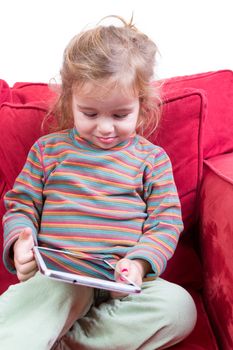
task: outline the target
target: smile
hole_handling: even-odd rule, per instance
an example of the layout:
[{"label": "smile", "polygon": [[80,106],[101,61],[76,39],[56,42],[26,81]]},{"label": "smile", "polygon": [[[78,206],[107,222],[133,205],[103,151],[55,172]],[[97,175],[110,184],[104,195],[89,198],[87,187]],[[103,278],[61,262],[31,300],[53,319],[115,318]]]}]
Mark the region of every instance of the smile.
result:
[{"label": "smile", "polygon": [[113,142],[118,138],[116,137],[97,137],[97,139],[103,143],[107,144],[111,144]]}]

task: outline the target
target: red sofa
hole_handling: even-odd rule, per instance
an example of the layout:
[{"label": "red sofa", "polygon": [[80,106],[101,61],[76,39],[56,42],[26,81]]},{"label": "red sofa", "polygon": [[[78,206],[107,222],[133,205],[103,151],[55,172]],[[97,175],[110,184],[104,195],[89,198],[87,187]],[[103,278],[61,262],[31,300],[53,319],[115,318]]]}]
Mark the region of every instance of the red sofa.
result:
[{"label": "red sofa", "polygon": [[[228,70],[219,71],[169,79],[162,81],[163,101],[163,117],[159,129],[151,136],[150,140],[164,147],[172,160],[175,178],[181,200],[184,224],[185,228],[174,256],[169,262],[163,277],[182,285],[192,294],[198,308],[198,321],[192,334],[181,343],[173,347],[174,350],[213,350],[217,349],[233,350],[233,264],[232,260],[233,244],[233,126],[233,72]],[[26,83],[16,83],[11,89],[5,81],[0,80],[0,191],[1,195],[0,216],[4,214],[3,197],[5,192],[10,189],[26,158],[30,146],[42,133],[41,122],[54,96],[46,84]],[[9,284],[18,282],[16,277],[7,272],[0,262],[0,293],[4,292]],[[0,250],[2,250],[2,227],[0,237]]]}]

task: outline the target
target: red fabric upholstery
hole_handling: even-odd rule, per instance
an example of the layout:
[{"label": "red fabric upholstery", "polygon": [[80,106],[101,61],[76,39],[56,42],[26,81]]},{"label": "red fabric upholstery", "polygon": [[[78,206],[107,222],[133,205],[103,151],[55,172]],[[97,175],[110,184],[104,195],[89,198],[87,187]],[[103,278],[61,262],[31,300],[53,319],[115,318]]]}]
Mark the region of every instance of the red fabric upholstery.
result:
[{"label": "red fabric upholstery", "polygon": [[55,93],[51,90],[53,89],[48,89],[48,85],[44,83],[15,83],[12,90],[11,95],[11,102],[15,103],[19,103],[24,105],[33,101],[34,105],[37,101],[39,107],[42,107],[47,108],[52,102],[55,95]]},{"label": "red fabric upholstery", "polygon": [[205,138],[203,138],[203,150],[205,159],[221,154],[228,153],[233,151],[233,130],[232,126],[233,104],[233,72],[229,70],[222,70],[220,71],[205,73],[182,77],[177,77],[167,80],[164,85],[164,89],[166,92],[186,88],[195,88],[202,89],[206,94],[208,106],[208,113],[205,124]]},{"label": "red fabric upholstery", "polygon": [[11,92],[9,87],[7,83],[5,81],[0,79],[0,105],[4,102],[5,102],[9,101],[11,97],[10,96]]},{"label": "red fabric upholstery", "polygon": [[163,113],[159,129],[150,138],[151,141],[164,147],[172,160],[175,179],[182,205],[184,226],[186,231],[192,227],[195,221],[196,201],[197,190],[199,187],[202,174],[203,155],[202,154],[202,141],[203,123],[205,119],[206,109],[207,104],[205,94],[197,89],[181,89],[176,91],[167,93],[164,99]]},{"label": "red fabric upholstery", "polygon": [[[2,262],[2,260],[1,258],[0,265],[0,294],[4,292],[8,287],[11,284],[15,284],[17,281],[17,279],[15,275],[9,273],[5,268]],[[0,175],[0,195],[1,193],[0,202],[0,218],[2,218],[2,214],[4,213],[3,196],[6,191],[10,189],[8,187],[7,189],[6,183],[2,180],[3,178],[1,172]],[[0,253],[2,258],[2,250],[3,238],[3,234],[2,225],[0,225]]]},{"label": "red fabric upholstery", "polygon": [[207,307],[215,326],[215,332],[220,340],[223,349],[233,349],[233,294],[232,290],[233,282],[233,262],[232,258],[233,246],[233,241],[232,237],[233,229],[233,217],[232,213],[233,205],[233,154],[228,154],[216,157],[205,162],[206,166],[201,196],[201,207],[202,225],[201,244],[202,254],[205,258],[203,259],[204,271],[204,295]]},{"label": "red fabric upholstery", "polygon": [[[1,136],[0,149],[0,219],[4,212],[3,197],[6,191],[12,187],[15,179],[22,167],[26,159],[28,151],[36,139],[42,134],[41,123],[47,112],[47,108],[54,95],[48,88],[47,84],[17,83],[11,90],[5,82],[0,80],[0,102],[0,132]],[[1,259],[0,264],[0,294],[5,291],[10,284],[18,282],[16,276],[9,273],[3,265]],[[2,225],[0,225],[0,254],[2,257],[2,250],[3,238]]]},{"label": "red fabric upholstery", "polygon": [[[169,262],[163,277],[182,285],[190,291],[194,298],[198,311],[198,321],[193,333],[183,342],[173,347],[177,350],[219,349],[216,339],[223,350],[229,350],[233,348],[232,343],[232,295],[231,291],[232,279],[230,253],[232,249],[232,241],[228,246],[229,232],[232,228],[233,224],[229,222],[230,214],[230,200],[233,196],[227,196],[227,209],[223,204],[217,207],[218,197],[228,188],[232,189],[232,183],[228,180],[231,175],[230,162],[226,162],[225,153],[233,151],[233,115],[232,111],[233,107],[231,98],[233,93],[232,72],[228,71],[220,71],[196,75],[188,77],[179,77],[166,80],[163,85],[164,104],[162,121],[157,132],[150,136],[151,141],[163,146],[171,158],[173,166],[175,179],[181,200],[183,217],[185,229],[174,256]],[[50,104],[54,97],[54,93],[49,90],[47,84],[17,83],[11,89],[5,82],[0,80],[0,131],[1,135],[0,150],[0,217],[4,214],[3,199],[4,193],[11,187],[25,160],[29,149],[33,143],[42,133],[40,126]],[[0,263],[0,293],[4,291],[10,283],[16,282],[16,278],[8,273]],[[214,158],[215,171],[211,167],[211,157],[221,154],[221,158]],[[2,230],[0,236],[0,253],[2,253]],[[203,178],[203,163],[208,159],[205,169]],[[221,176],[217,173],[216,168],[218,162],[218,172],[221,168]],[[201,221],[202,229],[198,228]],[[218,215],[214,215],[218,208]],[[217,128],[218,134],[214,133]],[[200,197],[200,186],[202,189]]]},{"label": "red fabric upholstery", "polygon": [[8,131],[1,134],[1,139],[0,156],[1,162],[5,166],[1,168],[5,180],[9,187],[11,187],[16,177],[22,168],[22,164],[26,159],[28,151],[33,143],[41,134],[41,121],[47,110],[41,108],[35,107],[32,105],[16,105],[5,103],[1,106],[0,131],[5,129]]}]

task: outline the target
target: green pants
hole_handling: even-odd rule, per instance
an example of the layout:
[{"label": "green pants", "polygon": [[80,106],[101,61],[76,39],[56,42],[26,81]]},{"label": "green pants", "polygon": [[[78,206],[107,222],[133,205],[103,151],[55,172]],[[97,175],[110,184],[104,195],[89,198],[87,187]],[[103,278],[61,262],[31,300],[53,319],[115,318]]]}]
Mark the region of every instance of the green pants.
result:
[{"label": "green pants", "polygon": [[34,277],[27,281],[10,287],[0,298],[0,350],[45,350],[49,349],[64,350],[72,349],[105,350],[132,350],[141,349],[145,350],[164,349],[182,340],[192,331],[196,321],[196,308],[190,295],[181,287],[158,278],[157,280],[143,283],[141,294],[130,295],[121,299],[108,299],[97,306],[95,302],[95,294],[93,289],[52,280],[37,273]]}]

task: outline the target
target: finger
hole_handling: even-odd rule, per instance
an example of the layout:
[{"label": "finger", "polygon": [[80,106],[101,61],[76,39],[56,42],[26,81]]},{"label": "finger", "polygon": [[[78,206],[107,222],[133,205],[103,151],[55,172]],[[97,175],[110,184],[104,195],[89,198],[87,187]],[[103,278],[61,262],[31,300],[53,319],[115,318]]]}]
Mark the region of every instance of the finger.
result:
[{"label": "finger", "polygon": [[127,259],[124,259],[120,260],[116,266],[117,266],[117,269],[118,273],[116,273],[115,277],[116,281],[123,283],[128,283],[132,282],[137,284],[137,285],[141,286],[142,282],[142,277],[138,267],[134,260]]},{"label": "finger", "polygon": [[[128,283],[128,282],[124,277],[124,276],[128,276],[130,268],[131,261],[128,259],[121,259],[116,265],[115,279],[117,282],[124,283]],[[113,299],[121,299],[126,296],[128,295],[128,293],[122,292],[113,292],[113,290],[110,294]]]},{"label": "finger", "polygon": [[17,276],[20,282],[23,282],[29,279],[35,275],[38,270],[36,269],[27,274],[24,274],[17,272]]},{"label": "finger", "polygon": [[14,259],[15,265],[19,264],[20,265],[24,265],[30,262],[31,261],[35,260],[34,257],[33,251],[31,250],[30,250],[26,252],[24,251],[19,251],[21,252],[15,251]]},{"label": "finger", "polygon": [[16,263],[15,267],[16,267],[17,272],[21,273],[19,274],[24,274],[25,275],[29,273],[31,273],[31,271],[33,271],[37,269],[37,265],[35,260],[33,260],[24,264],[20,264]]},{"label": "finger", "polygon": [[131,261],[127,259],[122,259],[117,263],[116,268],[115,277],[116,281],[125,283],[129,283],[128,282],[125,277],[127,277],[129,275],[130,271],[130,267]]},{"label": "finger", "polygon": [[14,260],[15,264],[23,265],[30,262],[31,261],[35,260],[34,255],[32,249],[26,250],[25,251],[25,247],[18,247],[18,250],[17,247],[14,251]]},{"label": "finger", "polygon": [[128,273],[130,269],[131,261],[128,259],[122,259],[117,263],[116,268],[116,270],[118,274],[128,275]]},{"label": "finger", "polygon": [[120,272],[118,277],[121,282],[126,282],[126,283],[128,282],[127,278],[129,274],[129,272],[128,268],[122,268]]}]

